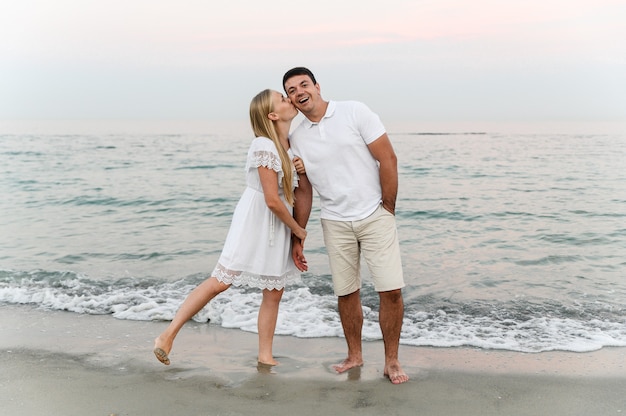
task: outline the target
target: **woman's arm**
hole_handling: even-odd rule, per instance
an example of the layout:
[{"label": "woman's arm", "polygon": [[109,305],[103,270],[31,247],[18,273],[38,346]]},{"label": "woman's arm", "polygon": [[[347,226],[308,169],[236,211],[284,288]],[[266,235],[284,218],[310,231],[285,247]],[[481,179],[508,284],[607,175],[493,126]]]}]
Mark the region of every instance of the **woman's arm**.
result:
[{"label": "woman's arm", "polygon": [[303,241],[306,237],[307,233],[305,229],[298,224],[286,207],[284,202],[280,197],[278,191],[278,173],[271,169],[260,166],[258,170],[266,204],[271,211],[284,223],[288,226],[296,237]]}]

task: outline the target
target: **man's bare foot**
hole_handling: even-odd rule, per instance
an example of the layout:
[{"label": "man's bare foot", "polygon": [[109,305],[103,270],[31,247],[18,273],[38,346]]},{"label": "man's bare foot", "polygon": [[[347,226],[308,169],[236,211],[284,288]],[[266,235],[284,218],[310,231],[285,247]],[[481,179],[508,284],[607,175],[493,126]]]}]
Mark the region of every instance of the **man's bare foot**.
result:
[{"label": "man's bare foot", "polygon": [[170,365],[170,361],[168,355],[170,351],[172,346],[172,342],[166,342],[162,341],[160,336],[155,339],[153,352],[158,360],[162,363],[166,365]]},{"label": "man's bare foot", "polygon": [[409,380],[409,376],[404,372],[398,363],[393,363],[395,364],[390,364],[385,366],[384,375],[389,378],[390,381],[394,384],[401,384],[406,382]]},{"label": "man's bare foot", "polygon": [[353,368],[363,366],[363,360],[361,359],[356,359],[346,358],[344,361],[331,367],[338,373],[343,373]]}]

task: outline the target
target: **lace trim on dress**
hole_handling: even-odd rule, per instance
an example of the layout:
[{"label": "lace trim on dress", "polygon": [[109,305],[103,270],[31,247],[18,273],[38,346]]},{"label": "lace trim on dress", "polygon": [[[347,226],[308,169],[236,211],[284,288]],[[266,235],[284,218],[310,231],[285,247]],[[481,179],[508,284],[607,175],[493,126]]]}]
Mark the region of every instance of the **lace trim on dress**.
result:
[{"label": "lace trim on dress", "polygon": [[[258,151],[254,151],[248,161],[247,160],[246,170],[263,166],[271,169],[278,173],[278,184],[281,189],[282,187],[282,181],[284,174],[282,168],[282,164],[279,156],[270,151],[260,150]],[[292,170],[293,174],[292,187],[294,188],[298,186],[299,180],[296,170],[292,163]]]},{"label": "lace trim on dress", "polygon": [[269,168],[277,172],[281,172],[282,170],[280,157],[271,151],[259,150],[258,151],[254,151],[248,161],[247,166],[248,169],[253,168],[257,168],[261,166]]},{"label": "lace trim on dress", "polygon": [[231,284],[237,287],[245,285],[256,288],[272,290],[279,290],[284,288],[289,283],[294,283],[300,279],[300,272],[296,270],[290,271],[280,276],[274,276],[260,275],[244,271],[238,271],[226,269],[225,267],[218,263],[213,271],[212,276],[222,283]]}]

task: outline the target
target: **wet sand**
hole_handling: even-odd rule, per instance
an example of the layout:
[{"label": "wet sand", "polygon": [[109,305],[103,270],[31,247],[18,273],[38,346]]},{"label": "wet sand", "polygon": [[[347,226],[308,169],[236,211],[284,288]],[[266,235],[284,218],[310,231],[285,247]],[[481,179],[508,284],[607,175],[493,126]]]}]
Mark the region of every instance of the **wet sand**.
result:
[{"label": "wet sand", "polygon": [[302,339],[278,336],[275,340],[275,354],[281,364],[270,370],[256,366],[257,335],[190,321],[181,332],[170,355],[173,364],[164,367],[152,354],[153,339],[166,326],[166,322],[123,321],[109,316],[92,316],[56,311],[40,311],[27,306],[1,305],[0,310],[0,410],[7,415],[242,415],[257,414],[296,415],[355,414],[361,415],[402,414],[438,415],[597,415],[626,414],[626,348],[608,348],[588,353],[548,352],[533,354],[461,348],[401,347],[400,358],[411,381],[395,387],[383,375],[383,348],[381,342],[364,342],[365,366],[337,376],[329,367],[344,358],[345,344],[343,338]]}]

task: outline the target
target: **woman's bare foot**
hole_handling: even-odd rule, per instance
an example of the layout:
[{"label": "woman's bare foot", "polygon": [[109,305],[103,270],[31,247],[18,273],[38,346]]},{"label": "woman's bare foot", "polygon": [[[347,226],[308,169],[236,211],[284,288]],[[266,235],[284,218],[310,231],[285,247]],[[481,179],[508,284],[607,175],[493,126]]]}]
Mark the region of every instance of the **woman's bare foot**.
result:
[{"label": "woman's bare foot", "polygon": [[162,340],[160,336],[155,339],[153,352],[158,360],[162,363],[166,365],[170,365],[170,361],[168,355],[171,350],[172,342],[167,342]]},{"label": "woman's bare foot", "polygon": [[390,364],[385,366],[384,375],[389,378],[390,381],[394,384],[401,384],[406,382],[409,380],[409,376],[404,372],[398,363],[393,363],[395,364]]},{"label": "woman's bare foot", "polygon": [[267,358],[265,357],[258,357],[258,365],[265,366],[275,366],[279,365],[279,362],[277,361],[272,357]]},{"label": "woman's bare foot", "polygon": [[363,362],[362,359],[356,359],[346,358],[345,360],[338,364],[333,365],[332,368],[338,373],[343,373],[353,368],[363,366]]}]

